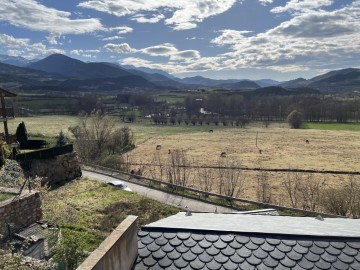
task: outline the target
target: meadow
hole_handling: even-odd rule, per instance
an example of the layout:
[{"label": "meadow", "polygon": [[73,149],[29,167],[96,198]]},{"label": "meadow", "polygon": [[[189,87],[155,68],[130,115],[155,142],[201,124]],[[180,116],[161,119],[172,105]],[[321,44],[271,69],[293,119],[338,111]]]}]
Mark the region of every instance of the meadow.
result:
[{"label": "meadow", "polygon": [[[171,126],[154,125],[148,120],[139,123],[131,124],[122,123],[119,118],[118,126],[128,126],[133,130],[136,140],[136,148],[128,154],[128,161],[135,164],[154,164],[154,156],[157,155],[165,163],[169,158],[168,151],[178,149],[184,151],[191,164],[202,166],[217,166],[225,160],[236,163],[242,167],[253,168],[280,169],[294,169],[324,171],[360,172],[360,165],[357,160],[360,155],[360,124],[307,124],[307,129],[290,129],[286,123],[271,123],[267,129],[260,123],[252,123],[245,128],[216,126],[212,125],[208,126],[177,125]],[[77,124],[77,116],[41,116],[37,117],[16,118],[10,125],[10,130],[14,133],[19,122],[24,121],[28,131],[33,134],[42,134],[48,137],[55,137],[61,129],[69,136],[68,127]],[[289,173],[283,172],[269,172],[267,176],[271,184],[272,191],[277,200],[281,200],[280,196],[285,196],[283,183],[289,177]],[[260,172],[245,169],[243,176],[246,180],[244,197],[251,199],[256,199],[257,180]],[[319,179],[329,187],[338,187],[346,184],[348,176],[341,174],[325,174],[319,173],[312,176]],[[193,178],[190,184],[195,187],[199,187],[198,179]],[[221,152],[226,152],[226,159],[220,157]],[[156,145],[162,145],[161,150],[156,150]],[[217,192],[216,182],[212,191]],[[209,133],[209,129],[213,129],[213,133]],[[140,166],[134,166],[135,170]]]}]

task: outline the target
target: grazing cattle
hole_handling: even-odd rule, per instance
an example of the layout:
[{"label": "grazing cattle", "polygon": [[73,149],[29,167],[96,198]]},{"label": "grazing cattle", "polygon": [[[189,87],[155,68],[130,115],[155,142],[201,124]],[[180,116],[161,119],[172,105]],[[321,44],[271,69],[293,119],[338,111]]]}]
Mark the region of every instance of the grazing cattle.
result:
[{"label": "grazing cattle", "polygon": [[210,131],[209,129],[209,133],[213,133],[213,132],[212,128]]},{"label": "grazing cattle", "polygon": [[226,158],[226,152],[221,152],[220,157],[224,158],[225,156]]},{"label": "grazing cattle", "polygon": [[157,145],[156,148],[156,150],[160,150],[161,149],[161,145]]},{"label": "grazing cattle", "polygon": [[262,150],[260,148],[259,150],[259,154],[262,154]]},{"label": "grazing cattle", "polygon": [[309,144],[309,140],[306,140],[306,143]]},{"label": "grazing cattle", "polygon": [[171,150],[169,148],[168,153],[169,154],[171,154]]}]

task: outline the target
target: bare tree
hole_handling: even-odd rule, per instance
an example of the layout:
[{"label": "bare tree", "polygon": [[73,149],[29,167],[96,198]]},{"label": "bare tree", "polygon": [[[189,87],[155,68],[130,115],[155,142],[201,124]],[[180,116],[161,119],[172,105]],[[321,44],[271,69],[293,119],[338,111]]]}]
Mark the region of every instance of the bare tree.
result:
[{"label": "bare tree", "polygon": [[171,151],[166,169],[167,178],[169,182],[178,185],[182,186],[186,186],[190,180],[191,172],[190,167],[189,169],[190,163],[188,159],[184,150],[174,149],[176,150]]},{"label": "bare tree", "polygon": [[75,126],[69,127],[70,132],[74,135],[75,139],[75,145],[78,152],[81,157],[86,160],[93,159],[99,156],[111,137],[111,135],[115,128],[115,120],[104,114],[100,111],[96,111],[90,114],[83,114],[85,113],[79,115],[79,123]]},{"label": "bare tree", "polygon": [[269,203],[272,201],[272,190],[271,184],[269,178],[269,174],[268,172],[263,170],[259,170],[257,174],[257,199],[262,202]]},{"label": "bare tree", "polygon": [[200,184],[200,189],[206,192],[211,192],[213,187],[215,175],[215,173],[213,169],[205,167],[198,167],[197,170],[198,183]]},{"label": "bare tree", "polygon": [[233,197],[237,197],[242,195],[244,191],[245,187],[245,178],[242,172],[242,170],[238,169],[240,166],[239,162],[229,160],[229,159],[223,160],[225,159],[220,159],[219,162],[218,176],[219,184],[219,193],[228,196]]}]

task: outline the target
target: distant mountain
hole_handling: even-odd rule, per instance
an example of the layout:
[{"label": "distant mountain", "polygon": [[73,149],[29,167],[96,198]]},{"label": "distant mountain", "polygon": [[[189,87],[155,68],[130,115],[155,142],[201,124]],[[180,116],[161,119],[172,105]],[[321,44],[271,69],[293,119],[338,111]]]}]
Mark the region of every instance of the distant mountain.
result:
[{"label": "distant mountain", "polygon": [[145,67],[136,67],[132,65],[123,65],[120,67],[122,67],[128,70],[136,70],[144,72],[150,74],[159,74],[174,80],[174,79],[178,79],[178,78],[162,70],[158,69],[153,69]]},{"label": "distant mountain", "polygon": [[0,62],[6,64],[8,64],[20,67],[24,67],[28,65],[33,62],[38,61],[36,60],[29,60],[23,57],[19,56],[16,57],[12,56],[4,55],[0,54]]},{"label": "distant mountain", "polygon": [[281,83],[280,86],[292,88],[303,87],[307,85],[308,83],[309,82],[305,79],[303,78],[299,78],[285,82]]},{"label": "distant mountain", "polygon": [[266,87],[250,91],[244,92],[243,93],[244,95],[253,96],[287,96],[305,94],[320,94],[320,91],[315,89],[307,88],[301,87],[303,88],[295,88],[291,89],[285,88],[281,86],[269,86],[271,87]]},{"label": "distant mountain", "polygon": [[303,87],[307,87],[319,90],[323,92],[335,92],[352,91],[356,91],[354,90],[360,91],[360,69],[353,68],[344,69],[330,72],[320,75],[308,80],[301,78],[283,83],[282,82],[281,86],[291,88]]},{"label": "distant mountain", "polygon": [[261,87],[276,86],[281,84],[281,82],[275,80],[269,79],[263,79],[259,80],[255,80],[254,82],[258,84]]},{"label": "distant mountain", "polygon": [[201,85],[211,87],[227,84],[231,84],[241,81],[239,80],[234,79],[224,80],[217,80],[204,77],[200,76],[197,76],[193,77],[187,77],[182,79],[178,79],[179,82],[187,84],[197,85]]},{"label": "distant mountain", "polygon": [[164,87],[168,87],[172,89],[180,89],[185,88],[187,87],[183,84],[164,75],[157,73],[149,73],[145,72],[135,69],[129,69],[128,71],[133,74],[136,75],[140,76],[153,83],[160,86]]},{"label": "distant mountain", "polygon": [[247,80],[243,80],[234,83],[230,83],[217,85],[217,87],[232,90],[244,90],[257,89],[261,88],[258,84],[253,81]]},{"label": "distant mountain", "polygon": [[53,54],[39,61],[30,64],[27,67],[38,70],[44,71],[49,73],[53,73],[60,74],[65,76],[79,78],[83,79],[98,78],[113,78],[132,75],[131,73],[125,70],[120,67],[112,66],[107,63],[86,63],[76,59],[71,58],[67,56],[60,54]]}]

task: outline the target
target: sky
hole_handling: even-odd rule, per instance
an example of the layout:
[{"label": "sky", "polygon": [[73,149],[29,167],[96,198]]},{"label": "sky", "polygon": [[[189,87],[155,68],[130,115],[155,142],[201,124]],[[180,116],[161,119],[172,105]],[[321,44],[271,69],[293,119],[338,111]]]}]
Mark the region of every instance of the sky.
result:
[{"label": "sky", "polygon": [[53,53],[61,53],[86,62],[109,62],[163,70],[181,78],[199,75],[216,79],[263,79],[288,80],[300,77],[310,78],[331,70],[353,67],[360,67],[360,0],[169,0],[5,0],[0,4],[0,53],[12,56],[20,56],[30,59],[41,59]]}]

